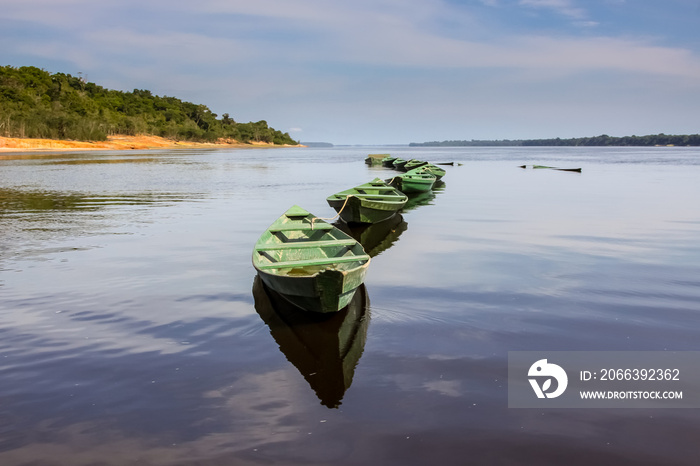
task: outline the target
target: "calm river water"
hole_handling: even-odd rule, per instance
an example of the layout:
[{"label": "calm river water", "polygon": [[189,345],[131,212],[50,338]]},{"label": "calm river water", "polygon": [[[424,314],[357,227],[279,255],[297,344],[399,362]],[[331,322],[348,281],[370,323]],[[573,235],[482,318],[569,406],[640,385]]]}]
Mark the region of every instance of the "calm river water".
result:
[{"label": "calm river water", "polygon": [[[696,148],[476,148],[342,147],[327,149],[69,153],[0,157],[0,465],[225,465],[622,464],[700,464],[700,409],[509,409],[506,369],[509,351],[700,350],[700,150]],[[294,203],[323,218],[335,215],[324,199],[330,194],[394,172],[364,165],[363,158],[373,151],[440,162],[456,161],[433,194],[415,199],[385,240],[374,242],[372,262],[355,313],[332,321],[286,328],[269,311],[271,298],[258,288],[251,262],[252,247],[263,230]],[[583,169],[582,173],[518,168],[534,164]],[[351,337],[338,329],[356,317]],[[344,360],[338,358],[344,344],[352,346]]]}]

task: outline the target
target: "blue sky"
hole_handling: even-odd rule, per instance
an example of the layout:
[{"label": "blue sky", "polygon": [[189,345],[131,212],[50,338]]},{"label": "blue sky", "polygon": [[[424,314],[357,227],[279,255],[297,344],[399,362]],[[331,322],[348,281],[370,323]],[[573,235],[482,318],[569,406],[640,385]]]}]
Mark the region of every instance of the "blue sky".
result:
[{"label": "blue sky", "polygon": [[0,65],[34,65],[51,72],[78,73],[105,87],[124,90],[142,89],[209,106],[217,114],[228,113],[239,122],[264,120],[301,141],[324,141],[339,144],[390,144],[452,139],[506,139],[611,135],[700,133],[700,0],[299,0],[0,0]]}]

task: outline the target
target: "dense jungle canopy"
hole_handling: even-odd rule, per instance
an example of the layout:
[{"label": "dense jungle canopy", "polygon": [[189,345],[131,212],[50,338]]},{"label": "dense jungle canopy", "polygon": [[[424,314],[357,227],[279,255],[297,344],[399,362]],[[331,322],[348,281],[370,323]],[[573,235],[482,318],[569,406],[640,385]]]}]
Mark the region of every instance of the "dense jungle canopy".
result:
[{"label": "dense jungle canopy", "polygon": [[62,73],[51,73],[33,66],[13,67],[0,65],[0,136],[14,137],[85,140],[90,141],[105,140],[108,135],[122,134],[127,135],[148,134],[179,140],[213,142],[223,139],[247,143],[252,142],[264,142],[278,144],[298,144],[287,134],[269,127],[266,121],[238,123],[226,113],[220,118],[204,105],[186,102],[174,97],[152,95],[151,91],[135,89],[131,92],[106,89],[82,78]]}]

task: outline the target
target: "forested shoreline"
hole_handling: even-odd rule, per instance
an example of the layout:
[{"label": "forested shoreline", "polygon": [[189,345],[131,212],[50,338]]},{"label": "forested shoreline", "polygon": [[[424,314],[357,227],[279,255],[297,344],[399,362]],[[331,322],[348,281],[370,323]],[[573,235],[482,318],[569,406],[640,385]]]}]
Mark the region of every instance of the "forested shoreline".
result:
[{"label": "forested shoreline", "polygon": [[105,141],[109,135],[154,135],[176,140],[205,142],[230,141],[245,143],[260,142],[276,144],[299,144],[287,134],[269,127],[266,121],[238,123],[225,112],[220,118],[205,105],[186,102],[174,97],[152,95],[151,91],[135,89],[131,92],[106,89],[82,78],[62,73],[51,73],[33,66],[18,67],[0,66],[0,136],[28,138],[66,139],[90,141]]},{"label": "forested shoreline", "polygon": [[416,147],[448,147],[471,146],[700,146],[700,134],[684,135],[667,135],[662,133],[655,135],[615,137],[604,135],[589,137],[563,139],[559,138],[522,140],[464,140],[436,141],[421,143],[410,143],[409,146]]}]

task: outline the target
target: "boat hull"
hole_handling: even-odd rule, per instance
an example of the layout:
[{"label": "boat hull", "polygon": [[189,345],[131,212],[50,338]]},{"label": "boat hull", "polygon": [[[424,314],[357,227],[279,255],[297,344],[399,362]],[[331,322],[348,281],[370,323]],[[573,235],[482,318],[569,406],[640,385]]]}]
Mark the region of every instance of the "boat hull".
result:
[{"label": "boat hull", "polygon": [[401,191],[408,194],[413,193],[420,193],[427,192],[431,190],[436,180],[435,175],[423,174],[412,175],[410,174],[393,177],[389,182],[390,185],[394,186]]},{"label": "boat hull", "polygon": [[382,159],[382,166],[385,167],[389,168],[393,168],[393,165],[394,161],[398,158],[394,157],[388,157],[384,159]]},{"label": "boat hull", "polygon": [[388,156],[388,154],[369,154],[365,159],[366,164],[371,166],[380,165],[382,164],[382,160]]},{"label": "boat hull", "polygon": [[367,266],[351,272],[345,272],[334,270],[327,270],[311,276],[281,276],[258,270],[258,274],[267,287],[273,290],[290,303],[303,310],[318,313],[330,313],[339,311],[348,305],[352,299],[357,289],[364,282]]},{"label": "boat hull", "polygon": [[403,169],[408,172],[409,171],[429,164],[425,161],[421,161],[413,159],[414,160],[410,160],[404,165]]},{"label": "boat hull", "polygon": [[266,230],[257,242],[253,251],[253,264],[263,282],[291,303],[304,310],[323,313],[335,312],[346,306],[352,298],[356,289],[363,283],[370,259],[360,244],[350,236],[297,206],[290,209]]},{"label": "boat hull", "polygon": [[411,179],[407,180],[402,180],[401,185],[401,190],[406,193],[420,193],[430,191],[434,183],[429,181],[419,180],[418,181]]},{"label": "boat hull", "polygon": [[427,173],[431,174],[435,176],[437,181],[441,180],[444,175],[447,174],[445,170],[432,164],[426,164],[415,169],[417,173]]},{"label": "boat hull", "polygon": [[401,170],[403,170],[404,167],[408,161],[406,160],[400,159],[396,159],[393,163],[392,165],[394,169]]},{"label": "boat hull", "polygon": [[371,224],[381,222],[394,216],[405,203],[389,205],[387,203],[368,200],[353,196],[349,196],[346,203],[344,199],[328,199],[329,205],[337,211],[340,211],[340,218],[347,223],[369,223]]},{"label": "boat hull", "polygon": [[372,181],[332,195],[327,198],[328,204],[339,213],[340,218],[347,223],[379,223],[392,217],[404,206],[408,199],[405,195],[378,178]]}]

